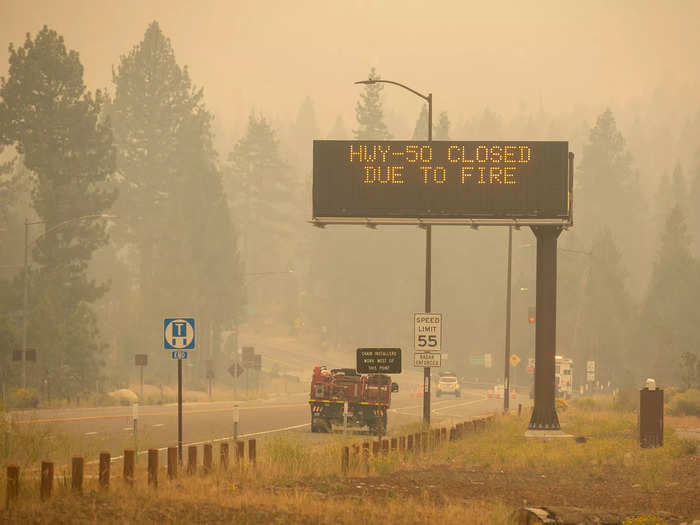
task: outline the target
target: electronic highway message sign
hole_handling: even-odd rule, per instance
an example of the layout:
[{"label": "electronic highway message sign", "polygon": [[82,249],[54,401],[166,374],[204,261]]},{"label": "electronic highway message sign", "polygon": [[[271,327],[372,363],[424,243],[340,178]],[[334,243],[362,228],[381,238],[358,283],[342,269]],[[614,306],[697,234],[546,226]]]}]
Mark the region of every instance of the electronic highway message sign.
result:
[{"label": "electronic highway message sign", "polygon": [[445,141],[346,141],[318,140],[314,142],[313,187],[313,221],[324,223],[361,222],[407,222],[448,223],[463,220],[513,220],[528,224],[562,224],[569,220],[571,206],[568,141],[533,142],[529,141],[473,141],[467,142]]}]

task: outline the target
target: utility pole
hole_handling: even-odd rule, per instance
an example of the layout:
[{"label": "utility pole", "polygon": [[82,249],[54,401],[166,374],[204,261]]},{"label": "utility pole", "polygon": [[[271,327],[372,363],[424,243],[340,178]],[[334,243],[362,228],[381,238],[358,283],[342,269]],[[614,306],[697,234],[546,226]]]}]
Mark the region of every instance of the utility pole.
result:
[{"label": "utility pole", "polygon": [[29,283],[28,266],[28,229],[30,224],[25,217],[24,246],[24,281],[23,304],[23,317],[22,340],[21,373],[22,388],[26,390],[26,361],[27,339],[28,297],[28,287]]},{"label": "utility pole", "polygon": [[506,309],[505,360],[504,367],[504,411],[506,414],[509,410],[510,384],[510,354],[511,332],[510,323],[511,325],[511,295],[512,241],[512,226],[509,226],[508,233],[508,248],[507,271]]}]

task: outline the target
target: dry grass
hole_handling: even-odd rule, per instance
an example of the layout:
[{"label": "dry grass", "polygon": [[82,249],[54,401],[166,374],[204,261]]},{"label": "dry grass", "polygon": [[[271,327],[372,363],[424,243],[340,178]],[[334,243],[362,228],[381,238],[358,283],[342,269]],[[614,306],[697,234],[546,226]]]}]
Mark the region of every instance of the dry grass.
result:
[{"label": "dry grass", "polygon": [[[303,435],[280,434],[258,441],[258,464],[207,475],[183,476],[170,483],[161,468],[161,486],[156,490],[149,488],[145,478],[143,457],[136,469],[140,474],[134,490],[123,486],[118,464],[113,465],[112,488],[106,493],[97,490],[94,467],[88,468],[84,496],[74,496],[68,489],[68,478],[59,473],[56,494],[48,505],[38,502],[38,481],[26,475],[22,480],[20,500],[12,512],[0,516],[0,520],[16,523],[95,523],[320,523],[348,524],[361,522],[404,523],[448,522],[478,524],[506,524],[515,507],[505,503],[504,496],[485,491],[477,497],[465,496],[454,490],[446,497],[440,485],[440,473],[453,471],[451,478],[459,478],[461,472],[504,473],[526,481],[534,478],[565,479],[573,472],[604,483],[606,475],[614,471],[626,484],[653,496],[670,482],[674,461],[692,452],[685,442],[668,429],[664,448],[640,449],[636,441],[636,415],[602,408],[590,410],[573,407],[560,415],[564,430],[578,436],[587,436],[584,444],[568,439],[552,441],[529,440],[524,437],[527,418],[497,417],[486,432],[470,433],[463,440],[447,443],[425,454],[394,452],[365,461],[352,455],[348,477],[341,474],[340,453],[342,448],[368,439],[355,436],[329,435],[323,444],[310,445]],[[437,479],[434,485],[408,491],[393,480],[409,477],[419,488],[425,473]],[[36,458],[36,454],[26,453],[25,464]],[[415,433],[420,427],[413,426],[401,431]]]}]

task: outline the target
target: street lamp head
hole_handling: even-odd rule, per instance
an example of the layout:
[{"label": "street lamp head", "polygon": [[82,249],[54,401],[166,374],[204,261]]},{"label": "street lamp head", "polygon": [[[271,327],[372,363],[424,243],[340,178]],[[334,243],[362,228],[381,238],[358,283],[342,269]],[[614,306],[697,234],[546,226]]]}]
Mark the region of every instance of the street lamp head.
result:
[{"label": "street lamp head", "polygon": [[376,82],[376,80],[368,79],[370,80],[356,81],[355,84],[375,84]]}]

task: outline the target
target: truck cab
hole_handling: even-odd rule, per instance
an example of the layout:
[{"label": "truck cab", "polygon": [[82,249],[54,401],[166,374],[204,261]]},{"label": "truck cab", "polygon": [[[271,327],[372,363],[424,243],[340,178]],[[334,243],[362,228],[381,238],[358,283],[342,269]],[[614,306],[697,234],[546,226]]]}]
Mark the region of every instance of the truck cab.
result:
[{"label": "truck cab", "polygon": [[446,394],[453,395],[456,397],[461,397],[460,384],[457,377],[454,373],[448,371],[444,371],[439,373],[436,391],[436,395],[439,397]]}]

